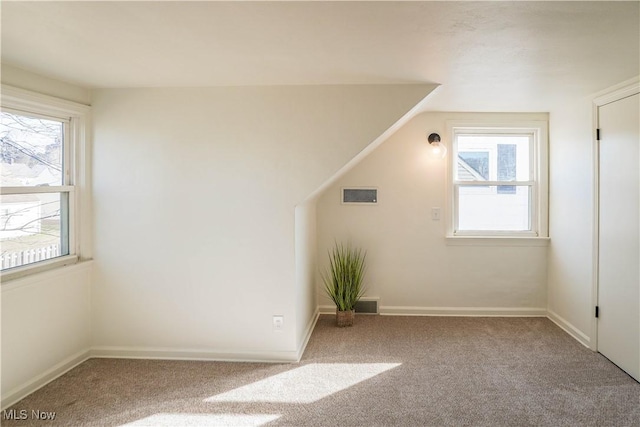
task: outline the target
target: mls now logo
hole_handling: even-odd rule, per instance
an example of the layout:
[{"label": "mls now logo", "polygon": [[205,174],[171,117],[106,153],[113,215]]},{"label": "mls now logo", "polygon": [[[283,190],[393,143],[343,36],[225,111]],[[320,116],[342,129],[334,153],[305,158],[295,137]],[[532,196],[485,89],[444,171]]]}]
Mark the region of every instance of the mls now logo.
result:
[{"label": "mls now logo", "polygon": [[8,420],[26,420],[28,417],[28,411],[26,410],[20,410],[12,409],[10,410],[3,410],[3,419]]},{"label": "mls now logo", "polygon": [[31,417],[32,419],[43,420],[54,420],[56,416],[56,412],[51,412],[36,410],[32,410],[31,413]]},{"label": "mls now logo", "polygon": [[37,410],[33,410],[30,412],[24,409],[20,410],[14,409],[9,410],[3,410],[2,415],[3,420],[24,420],[28,419],[45,420],[54,420],[56,416],[56,412],[50,412]]}]

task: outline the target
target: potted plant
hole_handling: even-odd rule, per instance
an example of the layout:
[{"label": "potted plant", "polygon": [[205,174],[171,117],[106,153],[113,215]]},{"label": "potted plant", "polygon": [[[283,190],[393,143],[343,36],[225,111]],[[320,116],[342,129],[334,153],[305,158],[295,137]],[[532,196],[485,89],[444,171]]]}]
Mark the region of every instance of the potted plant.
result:
[{"label": "potted plant", "polygon": [[336,243],[333,249],[329,254],[330,265],[322,275],[326,293],[336,305],[336,314],[337,326],[342,327],[353,325],[355,314],[355,306],[357,302],[362,296],[365,290],[363,283],[365,271],[366,252],[358,248],[353,248],[349,245],[345,245]]}]

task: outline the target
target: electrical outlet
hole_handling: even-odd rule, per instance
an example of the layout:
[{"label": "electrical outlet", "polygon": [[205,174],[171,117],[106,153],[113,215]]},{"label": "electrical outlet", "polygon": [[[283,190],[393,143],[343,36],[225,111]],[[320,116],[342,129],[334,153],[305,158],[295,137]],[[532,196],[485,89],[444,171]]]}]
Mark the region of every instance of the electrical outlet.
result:
[{"label": "electrical outlet", "polygon": [[282,331],[284,322],[284,316],[280,315],[274,315],[273,318],[273,330],[276,331]]},{"label": "electrical outlet", "polygon": [[441,210],[439,207],[435,207],[431,209],[431,219],[435,221],[439,221],[441,217]]}]

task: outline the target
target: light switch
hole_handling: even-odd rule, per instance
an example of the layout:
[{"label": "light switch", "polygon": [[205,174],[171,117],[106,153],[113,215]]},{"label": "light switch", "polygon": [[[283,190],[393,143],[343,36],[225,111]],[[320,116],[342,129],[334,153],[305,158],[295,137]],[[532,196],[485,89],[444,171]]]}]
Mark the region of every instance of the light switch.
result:
[{"label": "light switch", "polygon": [[435,207],[431,209],[431,219],[435,221],[439,221],[441,217],[441,210],[439,207]]},{"label": "light switch", "polygon": [[273,330],[276,331],[282,331],[284,322],[284,316],[280,315],[274,315],[273,318]]}]

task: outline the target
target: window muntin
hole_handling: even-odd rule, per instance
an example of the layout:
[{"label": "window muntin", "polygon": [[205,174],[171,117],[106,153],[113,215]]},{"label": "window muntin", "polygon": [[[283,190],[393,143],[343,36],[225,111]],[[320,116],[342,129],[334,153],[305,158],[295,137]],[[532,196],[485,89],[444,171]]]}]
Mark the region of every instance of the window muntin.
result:
[{"label": "window muntin", "polygon": [[453,146],[452,159],[452,188],[453,236],[489,236],[493,235],[508,236],[539,236],[538,217],[538,177],[537,170],[538,162],[539,130],[531,128],[526,129],[510,128],[454,127],[452,131]]},{"label": "window muntin", "polygon": [[73,210],[74,190],[69,165],[71,156],[70,131],[71,118],[59,118],[40,115],[36,112],[26,112],[3,108],[0,114],[1,189],[0,242],[2,246],[0,263],[1,271],[5,271],[68,255],[74,254],[70,217]]}]

